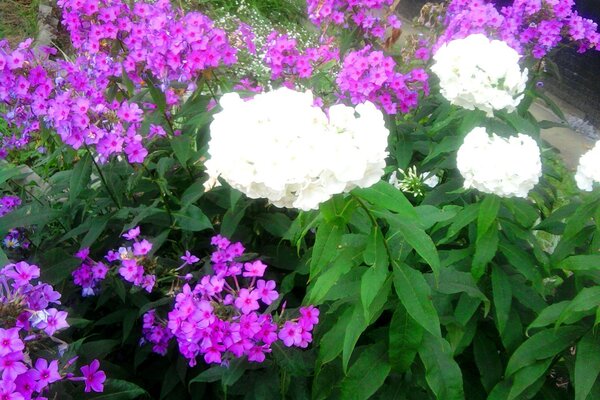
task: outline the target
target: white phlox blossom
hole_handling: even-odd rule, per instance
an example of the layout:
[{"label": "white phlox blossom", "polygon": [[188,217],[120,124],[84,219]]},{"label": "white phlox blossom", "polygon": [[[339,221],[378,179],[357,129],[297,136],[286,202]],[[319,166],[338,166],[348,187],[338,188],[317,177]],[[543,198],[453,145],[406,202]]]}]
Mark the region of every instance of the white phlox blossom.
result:
[{"label": "white phlox blossom", "polygon": [[472,110],[476,108],[485,111],[490,117],[494,110],[505,109],[509,112],[513,112],[523,98],[528,76],[527,68],[522,72],[519,63],[520,55],[503,41],[495,40],[489,40],[484,34],[474,34],[462,39],[457,39],[442,45],[433,56],[435,63],[431,69],[440,78],[441,94],[453,104]]},{"label": "white phlox blossom", "polygon": [[489,135],[484,127],[477,127],[467,134],[457,154],[457,167],[464,178],[464,188],[474,188],[482,192],[494,194],[504,197],[527,197],[528,193],[538,182],[542,174],[540,151],[536,142],[529,136],[521,134],[506,139],[495,134]]},{"label": "white phlox blossom", "polygon": [[578,188],[585,191],[592,191],[594,183],[600,183],[600,141],[597,141],[593,148],[581,156],[580,159],[575,176],[575,178]]},{"label": "white phlox blossom", "polygon": [[244,101],[235,93],[224,94],[220,101],[223,111],[216,114],[210,128],[211,136],[209,147],[210,158],[206,163],[209,179],[205,185],[207,190],[218,183],[217,178],[221,177],[229,184],[251,198],[265,198],[278,207],[298,208],[304,210],[315,209],[335,194],[349,191],[356,187],[368,187],[379,181],[384,172],[388,132],[381,112],[371,103],[360,104],[354,108],[338,104],[329,108],[328,117],[322,109],[313,105],[313,96],[311,92],[297,92],[285,87],[274,91],[256,95],[253,99]]}]

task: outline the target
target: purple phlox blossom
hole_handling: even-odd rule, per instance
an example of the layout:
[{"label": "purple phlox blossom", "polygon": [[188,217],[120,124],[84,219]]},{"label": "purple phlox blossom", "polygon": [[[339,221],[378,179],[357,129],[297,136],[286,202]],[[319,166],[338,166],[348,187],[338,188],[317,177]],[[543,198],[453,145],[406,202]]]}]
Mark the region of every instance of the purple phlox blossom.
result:
[{"label": "purple phlox blossom", "polygon": [[239,243],[231,243],[228,239],[217,235],[210,241],[216,248],[211,256],[214,275],[203,275],[195,284],[190,276],[183,285],[180,292],[175,296],[175,303],[164,320],[158,317],[156,310],[148,311],[143,318],[143,343],[151,343],[155,352],[164,355],[167,351],[169,340],[174,339],[177,343],[179,352],[188,360],[190,366],[195,366],[199,356],[207,363],[227,365],[233,358],[245,357],[252,362],[262,362],[271,350],[271,345],[280,338],[290,343],[285,333],[281,333],[280,325],[289,328],[290,323],[298,332],[290,345],[305,347],[312,341],[311,331],[318,320],[318,310],[313,307],[300,308],[300,317],[291,321],[275,321],[269,312],[263,311],[279,297],[274,280],[256,279],[265,273],[266,265],[258,260],[244,264],[235,260],[244,254],[244,247]]},{"label": "purple phlox blossom", "polygon": [[99,370],[100,365],[98,360],[94,359],[91,363],[80,368],[83,376],[82,378],[85,384],[85,392],[102,392],[104,388],[103,384],[106,379],[105,373],[101,370]]}]

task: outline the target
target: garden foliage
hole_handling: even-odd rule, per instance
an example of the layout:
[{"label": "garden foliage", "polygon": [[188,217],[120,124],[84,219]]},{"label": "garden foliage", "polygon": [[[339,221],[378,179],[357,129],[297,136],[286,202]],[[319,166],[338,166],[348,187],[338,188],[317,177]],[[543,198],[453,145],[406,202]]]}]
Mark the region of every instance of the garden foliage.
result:
[{"label": "garden foliage", "polygon": [[543,91],[543,78],[553,71],[551,53],[559,45],[574,45],[581,51],[600,49],[596,24],[577,15],[572,0],[520,0],[501,8],[484,0],[453,0],[420,16],[425,35],[404,37],[393,0],[309,0],[303,35],[251,26],[256,17],[239,20],[205,4],[172,4],[168,1],[58,0],[68,42],[38,49],[28,40],[15,47],[0,41],[0,189],[0,268],[0,398],[119,399],[151,398],[340,399],[600,399],[600,252],[600,167],[593,151],[584,157],[575,178],[540,136],[541,130],[561,123],[536,120],[529,110],[533,102],[543,102],[564,122],[563,113]]}]

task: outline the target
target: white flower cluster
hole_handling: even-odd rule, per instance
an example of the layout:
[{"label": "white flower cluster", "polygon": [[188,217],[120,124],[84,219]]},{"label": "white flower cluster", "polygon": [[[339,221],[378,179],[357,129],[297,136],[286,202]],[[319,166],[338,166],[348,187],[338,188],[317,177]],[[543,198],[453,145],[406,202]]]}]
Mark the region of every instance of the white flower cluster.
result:
[{"label": "white flower cluster", "polygon": [[521,71],[519,64],[519,54],[504,42],[497,40],[489,40],[484,34],[474,34],[462,39],[457,39],[442,45],[433,56],[435,63],[431,69],[439,77],[442,95],[452,103],[471,110],[476,108],[485,111],[490,117],[494,110],[505,109],[512,113],[522,100],[528,77],[528,70]]},{"label": "white flower cluster", "polygon": [[244,101],[235,93],[226,94],[219,101],[224,110],[216,115],[210,127],[211,135],[209,146],[210,159],[206,163],[209,180],[205,185],[207,189],[216,184],[219,176],[251,198],[265,198],[278,207],[298,208],[304,210],[314,209],[337,193],[346,192],[356,187],[367,187],[377,182],[384,173],[388,132],[381,112],[371,103],[367,102],[354,108],[341,105],[332,106],[329,110],[329,118],[319,107],[313,106],[313,96],[311,92],[299,92],[284,88],[256,95],[253,99]]},{"label": "white flower cluster", "polygon": [[457,158],[457,167],[465,180],[464,188],[474,188],[486,193],[490,193],[505,197],[527,197],[528,192],[537,184],[542,173],[540,150],[536,143],[531,137],[521,134],[506,139],[493,134],[489,136],[484,127],[477,127],[467,134],[462,145],[458,151]]},{"label": "white flower cluster", "polygon": [[594,183],[600,183],[600,141],[598,141],[592,149],[581,156],[575,176],[576,183],[580,190],[588,191],[592,191]]}]

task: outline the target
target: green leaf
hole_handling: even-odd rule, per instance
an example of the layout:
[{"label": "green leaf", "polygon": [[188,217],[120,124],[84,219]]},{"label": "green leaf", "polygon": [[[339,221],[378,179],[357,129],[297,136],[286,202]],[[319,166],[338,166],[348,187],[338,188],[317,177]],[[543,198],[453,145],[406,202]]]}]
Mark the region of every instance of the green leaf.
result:
[{"label": "green leaf", "polygon": [[358,400],[369,399],[382,385],[390,372],[391,368],[387,360],[387,350],[383,344],[379,343],[368,347],[363,350],[357,360],[353,363],[344,379],[340,382],[341,394],[341,399],[346,400]]},{"label": "green leaf", "polygon": [[196,181],[185,190],[181,197],[181,205],[183,209],[190,205],[197,201],[204,193],[204,185],[201,181]]},{"label": "green leaf", "polygon": [[459,233],[461,230],[472,222],[478,217],[478,213],[480,204],[479,203],[475,203],[467,206],[462,210],[458,213],[453,222],[449,228],[445,240],[448,240]]},{"label": "green leaf", "polygon": [[100,394],[86,396],[86,398],[97,400],[131,400],[140,398],[140,397],[148,394],[145,390],[133,383],[127,381],[108,378],[104,385],[104,392]]},{"label": "green leaf", "polygon": [[188,136],[184,135],[175,136],[170,138],[169,142],[177,158],[181,165],[185,167],[187,165],[187,161],[191,158],[194,152],[192,146],[192,138]]},{"label": "green leaf", "polygon": [[373,301],[383,286],[388,276],[388,257],[384,238],[378,226],[374,226],[368,242],[367,247],[363,255],[366,263],[372,266],[362,275],[360,293],[366,321],[370,319],[369,310]]},{"label": "green leaf", "polygon": [[330,222],[325,222],[318,226],[315,242],[313,247],[310,265],[310,278],[313,278],[338,255],[342,236],[344,232],[343,226]]},{"label": "green leaf", "polygon": [[600,373],[600,345],[599,338],[594,335],[593,331],[589,331],[578,343],[575,363],[574,378],[575,400],[586,400]]},{"label": "green leaf", "polygon": [[571,271],[600,271],[600,255],[577,255],[575,256],[567,257],[559,263],[556,268]]},{"label": "green leaf", "polygon": [[562,324],[564,321],[575,313],[588,311],[599,306],[600,304],[600,286],[595,286],[581,289],[577,295],[563,311],[556,322],[557,326]]},{"label": "green leaf", "polygon": [[181,210],[174,214],[176,220],[178,224],[181,228],[183,230],[196,232],[208,229],[212,229],[212,225],[210,221],[207,216],[203,213],[201,209],[194,205],[189,205],[185,210]]},{"label": "green leaf", "polygon": [[471,297],[481,300],[485,306],[485,314],[489,313],[490,301],[477,286],[471,274],[464,272],[457,271],[449,266],[441,270],[440,280],[439,284],[435,289],[438,293],[448,294],[465,293]]},{"label": "green leaf", "polygon": [[309,287],[306,302],[309,304],[321,304],[328,292],[333,287],[340,277],[350,271],[354,264],[352,259],[353,255],[351,250],[346,250],[339,255],[331,265],[321,274],[314,279]]},{"label": "green leaf", "polygon": [[474,336],[473,347],[474,358],[481,377],[481,381],[486,390],[490,391],[502,377],[503,369],[498,350],[495,343],[484,334],[480,332]]},{"label": "green leaf", "polygon": [[545,327],[549,325],[554,324],[558,319],[567,306],[569,305],[570,301],[564,301],[552,304],[545,308],[541,311],[533,322],[529,325],[527,329],[527,333],[532,329]]},{"label": "green leaf", "polygon": [[494,306],[494,313],[496,317],[496,321],[498,330],[501,335],[503,334],[507,324],[510,313],[512,298],[511,284],[505,272],[499,266],[494,266],[492,269],[492,286]]},{"label": "green leaf", "polygon": [[397,295],[411,317],[420,325],[434,336],[441,337],[440,323],[438,315],[431,300],[431,290],[425,279],[421,273],[403,264],[394,263],[393,280]]},{"label": "green leaf", "polygon": [[576,326],[564,326],[554,329],[549,329],[539,332],[532,336],[520,345],[511,356],[506,367],[505,375],[508,377],[514,374],[519,370],[533,364],[537,361],[544,360],[555,356],[573,344],[584,332],[583,328]]},{"label": "green leaf", "polygon": [[89,154],[87,152],[75,165],[72,171],[70,179],[69,192],[69,200],[72,204],[74,201],[84,188],[86,188],[90,181],[91,174],[92,168],[92,160]]},{"label": "green leaf", "polygon": [[521,369],[515,373],[509,394],[508,395],[508,400],[514,400],[537,381],[542,378],[552,363],[552,358],[542,361],[538,361],[533,364]]},{"label": "green leaf", "polygon": [[475,253],[473,259],[472,269],[471,272],[476,281],[480,279],[485,273],[487,265],[495,256],[498,246],[498,234],[497,225],[493,224],[482,236],[477,239],[475,246]]},{"label": "green leaf", "polygon": [[99,217],[95,217],[91,219],[90,227],[87,233],[82,240],[80,246],[81,248],[90,247],[98,238],[102,234],[106,227],[109,221],[109,218]]},{"label": "green leaf", "polygon": [[388,241],[393,239],[393,237],[397,234],[401,235],[404,240],[428,263],[432,270],[437,283],[439,278],[440,270],[440,261],[437,249],[430,236],[416,224],[408,222],[397,216],[387,213],[382,214],[375,212],[374,214],[385,218],[387,215],[387,220],[391,227],[392,231],[396,231],[388,239]]},{"label": "green leaf", "polygon": [[404,195],[402,192],[387,182],[381,181],[370,187],[363,189],[354,189],[352,193],[357,196],[368,201],[374,205],[397,213],[403,219],[412,222],[418,221],[418,216],[413,206]]},{"label": "green leaf", "polygon": [[338,318],[332,328],[324,334],[320,342],[319,349],[318,366],[329,362],[335,359],[342,351],[346,329],[350,323],[355,309],[351,307],[345,310],[343,314]]},{"label": "green leaf", "polygon": [[408,313],[402,305],[398,305],[390,323],[389,332],[389,360],[393,370],[401,373],[407,371],[412,363],[422,342],[424,330]]},{"label": "green leaf", "polygon": [[348,325],[344,337],[342,356],[342,365],[344,373],[346,375],[349,361],[355,346],[361,334],[364,332],[368,325],[367,321],[365,319],[362,307],[355,305],[351,321]]},{"label": "green leaf", "polygon": [[499,197],[495,195],[486,195],[484,199],[480,204],[477,220],[477,240],[480,240],[485,234],[492,226],[496,220],[500,207],[501,202]]},{"label": "green leaf", "polygon": [[452,350],[450,344],[444,339],[440,337],[436,337],[429,334],[425,334],[422,345],[419,350],[419,355],[424,365],[426,372],[426,379],[429,386],[434,393],[437,399],[452,400],[464,400],[463,380],[461,371],[458,365],[452,356]]},{"label": "green leaf", "polygon": [[58,218],[63,215],[60,211],[49,209],[35,209],[30,206],[24,206],[0,218],[0,234],[5,235],[11,228],[26,227],[33,225],[42,226]]},{"label": "green leaf", "polygon": [[21,169],[13,166],[11,165],[4,164],[0,164],[1,168],[0,169],[0,185],[8,180],[13,178],[21,174]]}]

